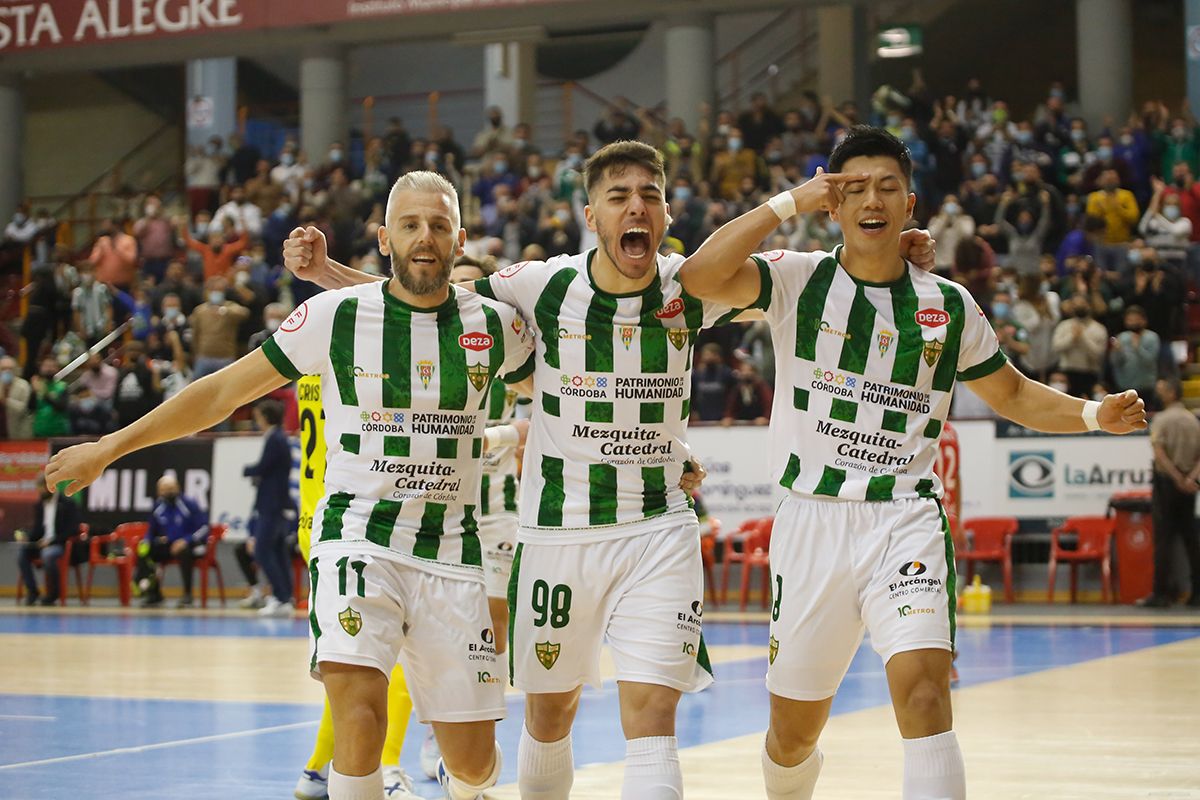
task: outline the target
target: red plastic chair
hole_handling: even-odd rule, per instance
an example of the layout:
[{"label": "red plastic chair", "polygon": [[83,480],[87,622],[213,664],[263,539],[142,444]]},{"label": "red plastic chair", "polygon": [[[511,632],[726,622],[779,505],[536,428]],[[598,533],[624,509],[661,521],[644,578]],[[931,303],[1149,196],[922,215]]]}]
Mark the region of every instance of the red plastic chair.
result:
[{"label": "red plastic chair", "polygon": [[[720,599],[721,604],[726,603],[729,583],[730,571],[733,564],[740,564],[744,561],[746,540],[757,531],[762,518],[746,519],[739,525],[738,529],[726,538],[722,560],[722,577]],[[735,545],[739,548],[734,550]]]},{"label": "red plastic chair", "polygon": [[[1077,566],[1086,562],[1099,562],[1101,571],[1102,602],[1110,603],[1111,592],[1111,545],[1115,530],[1115,520],[1098,516],[1070,517],[1059,527],[1052,531],[1049,572],[1048,602],[1054,602],[1056,571],[1059,560],[1067,563],[1071,566],[1070,587],[1071,602],[1075,604],[1077,597]],[[1065,534],[1076,534],[1077,544],[1076,549],[1064,549],[1060,543],[1060,537]]]},{"label": "red plastic chair", "polygon": [[966,562],[966,580],[969,585],[974,576],[976,562],[997,562],[1001,564],[1004,584],[1005,602],[1014,603],[1012,575],[1012,540],[1018,529],[1018,519],[1010,517],[984,517],[968,519],[963,525],[964,530],[972,534],[966,538],[970,543],[969,547],[965,546],[957,552],[958,557]]},{"label": "red plastic chair", "polygon": [[[81,523],[79,527],[79,533],[67,538],[63,554],[59,562],[59,588],[58,601],[60,606],[65,606],[69,589],[69,572],[74,569],[77,592],[81,604],[87,605],[87,600],[79,564],[71,564],[72,555],[77,543],[87,541],[88,537],[89,527],[86,523]],[[24,593],[24,583],[23,579],[18,579],[16,591],[16,603],[20,606]],[[37,558],[33,562],[35,566],[42,566],[41,558]]]},{"label": "red plastic chair", "polygon": [[[136,565],[138,544],[144,539],[148,528],[148,522],[132,522],[119,525],[110,533],[89,538],[89,550],[88,571],[84,596],[90,600],[94,571],[97,566],[111,566],[117,570],[118,590],[121,606],[129,606],[131,601],[131,589],[134,571]],[[103,555],[101,551],[104,544],[109,546],[109,555]],[[115,552],[118,542],[123,546],[122,552]]]},{"label": "red plastic chair", "polygon": [[745,611],[748,603],[749,590],[753,569],[758,568],[763,569],[763,578],[761,586],[761,602],[764,609],[769,608],[771,597],[771,578],[769,568],[769,548],[773,527],[774,518],[765,518],[760,520],[756,531],[746,537],[743,549],[742,572],[740,591],[740,610]]},{"label": "red plastic chair", "polygon": [[[217,558],[217,549],[227,530],[227,525],[218,523],[209,525],[209,533],[206,540],[204,553],[196,558],[192,566],[200,572],[200,604],[202,608],[207,608],[209,581],[209,570],[215,572],[220,601],[223,608],[226,604],[225,588],[220,564]],[[171,557],[158,566],[165,572],[165,566],[177,563],[177,559]]]},{"label": "red plastic chair", "polygon": [[713,608],[719,607],[717,589],[714,574],[716,542],[721,528],[720,520],[710,516],[707,520],[708,529],[701,535],[700,544],[706,591],[707,601]]}]

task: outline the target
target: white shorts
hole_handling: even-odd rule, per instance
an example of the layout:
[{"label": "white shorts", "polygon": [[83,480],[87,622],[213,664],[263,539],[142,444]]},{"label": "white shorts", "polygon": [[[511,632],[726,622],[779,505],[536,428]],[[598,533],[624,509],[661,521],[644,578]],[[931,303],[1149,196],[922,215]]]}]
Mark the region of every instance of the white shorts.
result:
[{"label": "white shorts", "polygon": [[866,631],[885,664],[897,653],[921,649],[953,649],[955,618],[955,572],[952,540],[939,504],[934,500],[912,499],[889,502],[855,502],[787,496],[777,510],[770,547],[773,599],[766,686],[772,694],[800,701],[817,701],[834,696]]},{"label": "white shorts", "polygon": [[426,572],[404,561],[352,548],[324,546],[310,559],[310,620],[311,672],[320,680],[320,663],[331,662],[373,667],[389,676],[397,660],[402,666],[419,721],[464,722],[502,719],[505,715],[503,663],[498,662],[484,587],[478,579],[449,577]]},{"label": "white shorts", "polygon": [[515,514],[501,516],[484,516],[479,523],[478,536],[481,546],[485,585],[488,598],[503,599],[507,597],[509,579],[511,575],[518,528],[518,522]]},{"label": "white shorts", "polygon": [[609,640],[618,680],[662,685],[688,692],[701,690],[711,684],[712,676],[701,635],[703,580],[697,524],[693,521],[629,537],[588,543],[553,545],[521,542],[517,548],[509,594],[510,618],[510,669],[515,686],[529,693],[569,692],[584,683],[601,686],[600,657],[602,638]]}]

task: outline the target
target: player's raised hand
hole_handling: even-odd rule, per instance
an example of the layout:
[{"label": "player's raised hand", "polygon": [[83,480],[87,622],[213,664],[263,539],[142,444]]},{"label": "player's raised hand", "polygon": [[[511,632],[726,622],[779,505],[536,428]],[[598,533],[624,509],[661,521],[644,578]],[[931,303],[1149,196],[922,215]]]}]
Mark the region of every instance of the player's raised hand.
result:
[{"label": "player's raised hand", "polygon": [[797,213],[809,213],[817,211],[835,211],[844,200],[844,186],[849,182],[869,179],[869,175],[861,173],[827,173],[819,166],[813,178],[791,191],[796,204]]},{"label": "player's raised hand", "polygon": [[1104,398],[1097,413],[1097,421],[1103,431],[1116,434],[1123,434],[1138,430],[1145,429],[1147,425],[1144,401],[1139,397],[1136,391],[1131,389],[1117,394],[1108,394]]},{"label": "player's raised hand", "polygon": [[65,493],[70,496],[93,483],[113,460],[110,450],[102,442],[96,441],[69,447],[55,454],[47,464],[44,475],[47,488],[53,492],[60,483],[66,482]]},{"label": "player's raised hand", "polygon": [[926,229],[911,229],[903,232],[900,238],[900,256],[926,272],[931,271],[935,265],[935,246],[936,242]]},{"label": "player's raised hand", "polygon": [[283,248],[284,266],[298,278],[317,283],[327,268],[327,243],[324,234],[314,226],[295,228],[284,242]]}]

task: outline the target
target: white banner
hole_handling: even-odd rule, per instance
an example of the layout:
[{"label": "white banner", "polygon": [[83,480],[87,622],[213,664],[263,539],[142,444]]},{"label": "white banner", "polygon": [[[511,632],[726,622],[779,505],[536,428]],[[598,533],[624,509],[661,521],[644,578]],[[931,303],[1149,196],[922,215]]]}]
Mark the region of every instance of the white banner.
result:
[{"label": "white banner", "polygon": [[263,447],[263,436],[229,436],[217,438],[214,442],[213,459],[213,481],[211,521],[227,525],[227,538],[235,541],[245,539],[249,533],[247,525],[253,506],[256,488],[250,479],[243,476],[243,468],[259,461]]},{"label": "white banner", "polygon": [[[989,421],[958,421],[953,423],[960,440],[963,517],[1006,516],[1035,519],[1106,513],[1109,497],[1118,492],[1149,489],[1151,477],[1149,436],[1144,435],[1120,436],[1043,436],[997,437],[996,423]],[[745,519],[771,515],[785,492],[768,474],[769,429],[765,427],[693,427],[688,432],[692,452],[702,459],[709,474],[700,491],[709,513],[722,521],[723,530],[733,530]]]}]

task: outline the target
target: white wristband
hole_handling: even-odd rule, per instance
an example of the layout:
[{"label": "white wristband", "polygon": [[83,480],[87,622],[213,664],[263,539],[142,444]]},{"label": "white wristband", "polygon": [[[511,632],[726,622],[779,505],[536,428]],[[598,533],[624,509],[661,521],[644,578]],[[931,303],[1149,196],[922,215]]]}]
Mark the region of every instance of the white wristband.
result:
[{"label": "white wristband", "polygon": [[491,427],[484,430],[485,449],[489,451],[506,447],[516,447],[520,441],[520,435],[518,429],[512,424]]},{"label": "white wristband", "polygon": [[781,221],[785,221],[793,217],[797,214],[797,209],[795,200],[790,191],[784,191],[772,197],[767,203]]},{"label": "white wristband", "polygon": [[1096,431],[1101,429],[1098,420],[1098,413],[1101,403],[1098,401],[1091,400],[1084,403],[1081,416],[1086,427],[1089,431]]}]

